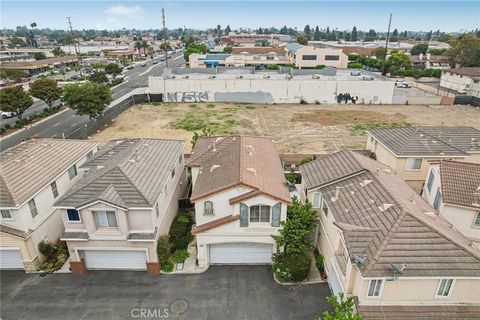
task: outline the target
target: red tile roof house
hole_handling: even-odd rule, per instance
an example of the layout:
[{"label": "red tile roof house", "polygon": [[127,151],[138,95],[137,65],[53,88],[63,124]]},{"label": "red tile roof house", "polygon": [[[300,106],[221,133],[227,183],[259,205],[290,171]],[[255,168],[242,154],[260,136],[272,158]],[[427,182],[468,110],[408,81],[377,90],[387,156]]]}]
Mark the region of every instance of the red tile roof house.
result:
[{"label": "red tile roof house", "polygon": [[451,223],[455,229],[462,233],[465,237],[474,242],[477,247],[480,248],[480,164],[448,160],[442,160],[431,163],[422,195],[424,199],[438,211],[439,215],[443,217]]},{"label": "red tile roof house", "polygon": [[478,319],[480,314],[480,251],[442,217],[389,167],[355,152],[341,151],[300,166],[302,177],[301,201],[308,199],[317,210],[320,222],[317,246],[324,258],[328,282],[334,294],[344,293],[355,298],[357,311],[366,319]]},{"label": "red tile roof house", "polygon": [[119,269],[146,270],[153,275],[159,273],[160,269],[157,253],[157,239],[162,235],[168,233],[172,221],[178,210],[178,199],[184,195],[187,184],[183,153],[184,140],[146,139],[113,140],[106,145],[89,161],[79,168],[88,171],[84,178],[80,181],[54,204],[61,210],[65,231],[61,238],[67,242],[70,255],[72,271],[80,273],[88,269]]},{"label": "red tile roof house", "polygon": [[271,139],[263,137],[244,136],[203,137],[197,141],[187,165],[191,170],[193,188],[190,201],[195,205],[196,224],[191,231],[196,237],[199,267],[203,267],[213,264],[271,264],[272,253],[277,249],[271,236],[277,234],[280,227],[280,222],[286,219],[287,206],[291,200],[279,157]]}]

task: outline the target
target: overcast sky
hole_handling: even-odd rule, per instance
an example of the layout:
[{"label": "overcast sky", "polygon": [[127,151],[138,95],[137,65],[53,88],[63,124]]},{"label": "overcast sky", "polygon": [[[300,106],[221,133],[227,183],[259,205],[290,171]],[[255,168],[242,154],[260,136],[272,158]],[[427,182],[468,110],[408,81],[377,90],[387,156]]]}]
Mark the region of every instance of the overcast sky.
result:
[{"label": "overcast sky", "polygon": [[313,26],[336,28],[340,30],[350,29],[355,25],[361,30],[374,29],[378,31],[386,31],[389,13],[393,13],[392,27],[401,30],[420,31],[439,30],[450,32],[480,28],[480,1],[334,1],[209,1],[111,1],[107,0],[95,1],[24,1],[20,0],[12,1],[1,0],[0,28],[13,28],[19,25],[28,25],[35,20],[39,28],[67,29],[66,17],[71,16],[74,29],[109,29],[134,28],[138,29],[161,28],[161,10],[163,6],[166,11],[166,22],[168,28],[186,27],[203,29],[213,27],[219,24],[224,28],[228,23],[232,29],[240,27],[248,27],[252,28],[273,26],[277,27],[288,26],[297,27],[302,30],[307,23]]}]

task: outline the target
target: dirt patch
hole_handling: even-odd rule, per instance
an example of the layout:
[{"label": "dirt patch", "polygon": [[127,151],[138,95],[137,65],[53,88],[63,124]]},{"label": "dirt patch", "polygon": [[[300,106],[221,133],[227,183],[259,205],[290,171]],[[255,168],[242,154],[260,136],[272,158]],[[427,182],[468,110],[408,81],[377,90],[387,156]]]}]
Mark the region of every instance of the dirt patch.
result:
[{"label": "dirt patch", "polygon": [[467,106],[427,106],[407,105],[403,106],[371,105],[269,105],[213,103],[205,104],[158,103],[134,106],[119,116],[100,132],[91,138],[103,142],[113,139],[140,137],[180,139],[187,140],[185,152],[190,152],[190,142],[193,132],[204,126],[208,126],[215,134],[224,134],[228,133],[260,135],[272,137],[280,153],[290,153],[317,154],[333,152],[344,148],[362,149],[366,146],[365,130],[377,127],[388,127],[404,125],[457,125],[472,126],[480,129],[480,110]]},{"label": "dirt patch", "polygon": [[374,123],[378,122],[383,123],[390,123],[404,121],[407,117],[406,115],[399,113],[389,114],[373,111],[349,110],[318,110],[320,111],[295,113],[293,117],[292,121],[297,122],[305,122],[316,123],[322,125],[346,125],[362,123]]}]

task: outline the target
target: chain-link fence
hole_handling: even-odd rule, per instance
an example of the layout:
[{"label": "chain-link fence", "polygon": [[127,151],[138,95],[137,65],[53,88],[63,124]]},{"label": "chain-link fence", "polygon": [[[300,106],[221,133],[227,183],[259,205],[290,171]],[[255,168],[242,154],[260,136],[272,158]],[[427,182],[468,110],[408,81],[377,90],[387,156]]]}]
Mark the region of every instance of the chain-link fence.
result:
[{"label": "chain-link fence", "polygon": [[123,112],[135,104],[149,102],[150,100],[148,94],[144,93],[145,94],[137,94],[129,96],[125,99],[105,110],[103,114],[94,119],[92,119],[83,126],[70,133],[64,133],[64,138],[73,139],[83,139],[96,132],[105,126],[111,121]]}]

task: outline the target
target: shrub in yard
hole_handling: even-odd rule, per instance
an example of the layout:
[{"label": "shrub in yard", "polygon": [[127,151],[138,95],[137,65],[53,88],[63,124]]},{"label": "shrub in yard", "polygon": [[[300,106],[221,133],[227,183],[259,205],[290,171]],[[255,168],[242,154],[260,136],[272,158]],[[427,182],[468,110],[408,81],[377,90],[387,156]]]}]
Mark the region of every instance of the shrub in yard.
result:
[{"label": "shrub in yard", "polygon": [[353,63],[348,63],[347,67],[350,68],[360,69],[364,67],[363,66],[361,63],[355,62],[351,62]]},{"label": "shrub in yard", "polygon": [[308,104],[308,102],[306,100],[302,99],[300,100],[300,104]]},{"label": "shrub in yard", "polygon": [[301,182],[301,174],[299,173],[285,173],[286,180],[290,182],[295,182],[293,183],[300,184]]},{"label": "shrub in yard", "polygon": [[5,134],[6,130],[6,129],[2,127],[1,129],[0,127],[0,135],[1,135]]},{"label": "shrub in yard", "polygon": [[191,228],[192,222],[190,214],[179,214],[173,221],[169,231],[170,241],[173,246],[173,250],[177,250],[186,249],[193,238],[191,232]]},{"label": "shrub in yard", "polygon": [[172,261],[168,260],[167,260],[161,263],[161,270],[165,272],[172,272],[174,268],[174,265]]},{"label": "shrub in yard", "polygon": [[321,272],[319,273],[324,273],[324,256],[320,254],[316,258],[316,265],[318,269]]},{"label": "shrub in yard", "polygon": [[308,276],[310,270],[311,262],[310,256],[307,253],[303,252],[301,253],[288,254],[284,253],[278,253],[273,255],[272,264],[272,268],[275,275],[277,279],[281,282],[299,282],[305,280]]},{"label": "shrub in yard", "polygon": [[181,263],[185,261],[189,256],[189,254],[187,250],[185,249],[181,249],[181,250],[174,251],[176,252],[172,255],[172,260],[176,263]]},{"label": "shrub in yard", "polygon": [[57,251],[57,247],[49,242],[43,241],[41,241],[38,245],[39,252],[43,255],[47,257],[52,257]]},{"label": "shrub in yard", "polygon": [[163,235],[158,239],[157,246],[157,254],[160,261],[162,263],[166,262],[169,258],[171,254],[172,245],[170,242],[169,235]]},{"label": "shrub in yard", "polygon": [[6,129],[10,129],[11,127],[11,125],[7,123],[8,124],[5,124],[4,128]]}]

